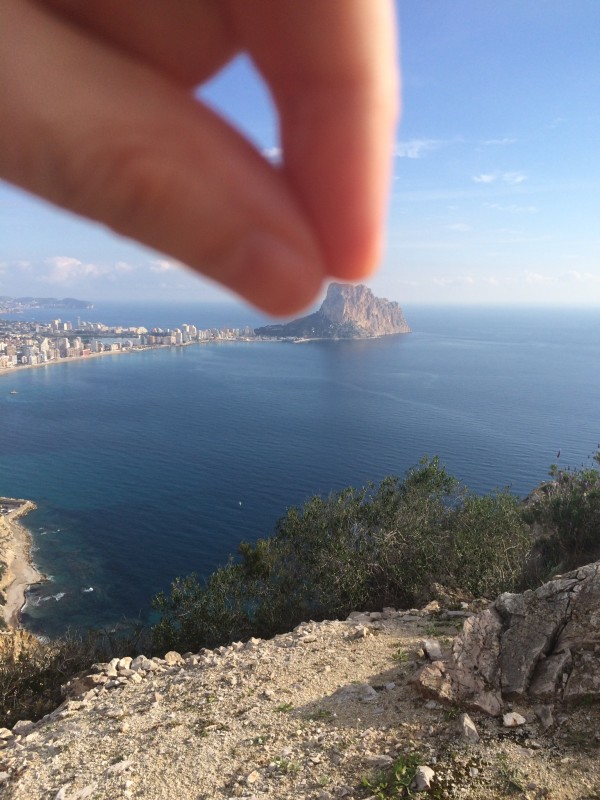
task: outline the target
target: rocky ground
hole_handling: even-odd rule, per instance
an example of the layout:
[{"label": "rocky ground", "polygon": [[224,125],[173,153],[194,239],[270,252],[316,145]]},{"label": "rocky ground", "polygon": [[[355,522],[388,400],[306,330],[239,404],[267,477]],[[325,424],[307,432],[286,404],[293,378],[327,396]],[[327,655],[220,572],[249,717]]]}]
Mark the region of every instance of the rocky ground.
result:
[{"label": "rocky ground", "polygon": [[55,800],[141,798],[145,800],[229,798],[284,800],[413,796],[402,791],[401,783],[413,784],[416,796],[442,798],[515,798],[565,800],[600,800],[600,708],[584,700],[568,708],[554,706],[550,717],[537,718],[533,705],[504,705],[503,715],[492,717],[420,696],[414,681],[426,666],[444,659],[471,609],[444,611],[435,603],[420,611],[354,614],[345,622],[305,623],[292,632],[267,641],[254,640],[195,654],[167,654],[166,659],[126,658],[99,666],[67,687],[71,699],[37,725],[22,721],[10,731],[0,729],[0,796],[13,800]]},{"label": "rocky ground", "polygon": [[31,563],[31,538],[29,532],[18,523],[18,519],[28,513],[36,507],[32,501],[0,498],[0,502],[8,500],[11,504],[16,503],[20,505],[9,514],[0,514],[0,628],[7,626],[14,627],[18,626],[19,612],[25,601],[26,587],[46,579]]}]

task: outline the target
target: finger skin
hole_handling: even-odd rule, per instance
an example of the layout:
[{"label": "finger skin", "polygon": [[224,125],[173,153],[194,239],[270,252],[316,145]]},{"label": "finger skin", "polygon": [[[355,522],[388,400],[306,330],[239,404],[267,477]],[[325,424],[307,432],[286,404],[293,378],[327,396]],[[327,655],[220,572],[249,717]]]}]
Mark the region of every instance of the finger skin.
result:
[{"label": "finger skin", "polygon": [[[12,110],[10,132],[0,133],[0,173],[29,189],[186,261],[274,313],[291,313],[311,299],[325,274],[346,280],[365,278],[379,261],[391,151],[398,101],[392,0],[128,0],[4,0],[0,8],[0,72],[4,52],[9,80],[0,85],[0,107]],[[208,77],[239,49],[249,52],[272,90],[280,114],[284,169],[276,173],[227,126],[181,91]],[[28,30],[27,46],[18,45]]]},{"label": "finger skin", "polygon": [[[389,0],[261,0],[232,0],[232,19],[239,39],[248,49],[272,90],[280,113],[285,170],[290,183],[315,228],[325,254],[329,273],[346,281],[367,277],[379,261],[390,171],[390,164],[399,108],[399,91],[393,3]],[[261,25],[255,25],[256,14],[261,16]]]},{"label": "finger skin", "polygon": [[272,89],[280,113],[284,169],[291,188],[310,219],[324,251],[329,275],[351,281],[369,276],[381,257],[383,224],[389,186],[390,163],[399,102],[393,0],[203,0],[131,0],[127,3],[117,0],[41,0],[122,47],[128,47],[171,75],[189,82],[204,80],[236,48],[248,51]]},{"label": "finger skin", "polygon": [[45,7],[86,29],[105,42],[145,62],[170,78],[187,86],[194,86],[205,80],[224,65],[240,48],[229,20],[225,3],[219,0],[120,0],[37,0],[40,6]]},{"label": "finger skin", "polygon": [[[61,205],[105,223],[118,232],[131,236],[171,255],[209,275],[271,313],[290,314],[309,304],[319,290],[325,273],[318,246],[280,173],[267,164],[239,135],[180,88],[114,50],[89,41],[85,35],[22,0],[3,0],[0,16],[3,43],[0,52],[0,107],[10,109],[10,124],[0,127],[0,172],[10,180]],[[28,31],[28,47],[20,46],[18,32]]]}]

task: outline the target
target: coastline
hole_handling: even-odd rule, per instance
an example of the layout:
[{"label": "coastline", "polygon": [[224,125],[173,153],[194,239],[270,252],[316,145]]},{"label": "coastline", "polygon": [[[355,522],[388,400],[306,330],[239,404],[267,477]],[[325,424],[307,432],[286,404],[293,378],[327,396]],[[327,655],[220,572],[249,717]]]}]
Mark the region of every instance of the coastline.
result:
[{"label": "coastline", "polygon": [[125,354],[135,352],[140,352],[147,349],[157,349],[160,347],[168,347],[168,345],[161,345],[151,348],[139,348],[122,350],[106,351],[98,353],[91,353],[85,356],[77,358],[67,358],[55,359],[37,364],[30,364],[0,368],[0,376],[8,374],[15,374],[25,370],[49,367],[60,364],[77,363],[100,357]]},{"label": "coastline", "polygon": [[0,595],[4,601],[0,608],[0,616],[8,629],[19,629],[20,613],[25,604],[27,589],[32,585],[42,582],[47,578],[33,565],[31,557],[32,542],[30,533],[17,520],[37,507],[32,501],[0,498],[0,502],[7,501],[20,504],[8,514],[0,514],[0,565],[3,569],[0,579]]},{"label": "coastline", "polygon": [[[19,374],[23,371],[33,369],[46,368],[61,364],[68,364],[86,362],[93,359],[109,356],[132,354],[155,350],[188,347],[194,345],[224,344],[263,341],[257,337],[256,339],[241,338],[228,340],[229,339],[217,340],[205,340],[188,342],[177,345],[165,345],[161,344],[136,347],[130,349],[105,351],[75,358],[65,358],[55,359],[41,363],[6,367],[0,368],[0,376],[11,374]],[[264,339],[264,341],[275,341],[275,339]]]}]

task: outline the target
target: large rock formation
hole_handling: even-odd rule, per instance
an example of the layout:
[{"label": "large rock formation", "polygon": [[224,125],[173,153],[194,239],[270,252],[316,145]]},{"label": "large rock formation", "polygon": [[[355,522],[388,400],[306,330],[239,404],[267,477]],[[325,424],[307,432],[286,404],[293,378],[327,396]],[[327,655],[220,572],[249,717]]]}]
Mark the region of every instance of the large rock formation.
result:
[{"label": "large rock formation", "polygon": [[327,295],[318,311],[310,315],[288,323],[269,325],[256,330],[256,335],[271,337],[310,338],[369,338],[411,332],[398,303],[375,297],[370,289],[363,285],[354,286],[349,284],[331,283],[328,289]]},{"label": "large rock formation", "polygon": [[466,621],[462,634],[455,640],[449,659],[435,661],[422,669],[416,679],[417,686],[424,694],[451,703],[460,703],[495,716],[501,713],[505,701],[529,699],[540,703],[560,701],[567,703],[600,698],[600,561],[555,578],[537,589],[523,594],[503,594],[486,610]]}]

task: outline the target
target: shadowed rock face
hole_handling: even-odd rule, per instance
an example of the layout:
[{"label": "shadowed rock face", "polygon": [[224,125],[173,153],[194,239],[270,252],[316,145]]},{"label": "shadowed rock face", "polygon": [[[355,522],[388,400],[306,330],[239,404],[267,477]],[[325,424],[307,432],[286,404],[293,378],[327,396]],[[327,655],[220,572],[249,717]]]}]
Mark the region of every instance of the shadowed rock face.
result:
[{"label": "shadowed rock face", "polygon": [[375,297],[370,289],[363,285],[355,286],[347,284],[331,283],[326,298],[317,312],[286,324],[269,325],[256,330],[257,335],[277,337],[322,338],[366,338],[411,332],[398,303]]},{"label": "shadowed rock face", "polygon": [[490,608],[466,621],[462,633],[455,641],[449,658],[426,665],[415,678],[416,687],[424,694],[450,703],[461,703],[493,715],[501,714],[504,700],[527,699],[539,702],[570,702],[591,698],[600,699],[600,561],[558,577],[535,590],[519,594],[502,594]]}]

